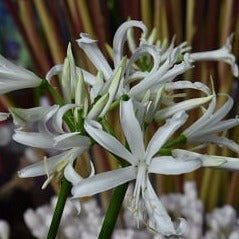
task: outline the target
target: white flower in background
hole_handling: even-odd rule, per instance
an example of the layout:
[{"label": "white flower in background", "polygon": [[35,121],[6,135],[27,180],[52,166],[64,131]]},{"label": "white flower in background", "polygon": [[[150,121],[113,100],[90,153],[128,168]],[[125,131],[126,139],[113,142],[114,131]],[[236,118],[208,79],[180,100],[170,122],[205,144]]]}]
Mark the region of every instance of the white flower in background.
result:
[{"label": "white flower in background", "polygon": [[[184,194],[174,193],[160,196],[165,207],[173,214],[181,215],[189,221],[190,225],[186,234],[181,237],[170,237],[170,239],[238,239],[239,234],[238,227],[239,220],[236,214],[236,210],[229,205],[225,205],[221,208],[216,208],[210,213],[204,214],[204,207],[202,201],[198,198],[198,194],[195,182],[184,182]],[[96,199],[92,198],[85,202],[82,202],[82,212],[79,216],[69,199],[67,200],[63,214],[62,221],[59,228],[58,235],[62,239],[90,239],[88,238],[97,239],[103,218],[103,212],[97,203]],[[42,205],[34,210],[32,209],[27,209],[24,214],[24,220],[32,235],[39,239],[45,239],[56,202],[56,197],[54,197],[49,204]],[[126,228],[119,224],[118,223],[111,238],[116,239],[127,238],[132,239],[167,239],[163,235],[152,233],[142,228],[139,230],[134,222],[132,215],[128,210],[123,210],[123,216]],[[125,203],[125,209],[127,206]]]},{"label": "white flower in background", "polygon": [[[187,142],[192,143],[198,143],[206,145],[209,143],[213,143],[222,146],[224,146],[232,150],[232,151],[239,152],[239,145],[232,140],[222,136],[214,135],[217,133],[226,131],[238,125],[239,125],[239,121],[238,117],[231,119],[223,120],[232,108],[233,106],[233,99],[228,95],[224,95],[229,99],[215,112],[216,104],[216,97],[213,98],[209,105],[208,109],[203,113],[202,117],[195,121],[191,126],[184,130],[182,134],[187,137]],[[223,94],[218,95],[223,97]]]},{"label": "white flower in background", "polygon": [[234,76],[237,77],[239,73],[238,68],[235,57],[231,52],[233,36],[233,34],[232,34],[227,38],[226,43],[226,44],[219,49],[215,50],[202,52],[192,53],[189,54],[189,58],[192,62],[197,61],[205,61],[209,60],[218,61],[223,61],[230,65]]},{"label": "white flower in background", "polygon": [[0,220],[0,239],[9,239],[10,237],[10,227],[7,221],[4,220]]},{"label": "white flower in background", "polygon": [[37,76],[32,72],[25,69],[21,67],[16,65],[9,61],[1,55],[0,56],[0,94],[2,94],[6,93],[20,89],[29,88],[33,88],[38,86],[42,83],[42,79]]}]

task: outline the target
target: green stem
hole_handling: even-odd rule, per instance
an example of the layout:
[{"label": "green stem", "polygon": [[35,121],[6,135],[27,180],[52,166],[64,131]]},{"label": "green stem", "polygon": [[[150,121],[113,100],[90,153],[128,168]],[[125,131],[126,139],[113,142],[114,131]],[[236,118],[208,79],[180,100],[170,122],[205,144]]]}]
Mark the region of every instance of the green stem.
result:
[{"label": "green stem", "polygon": [[54,101],[58,104],[62,106],[63,104],[64,106],[64,101],[61,96],[54,88],[51,84],[49,84],[47,80],[43,80],[41,86],[40,84],[40,88],[49,90],[49,91],[54,99]]},{"label": "green stem", "polygon": [[71,189],[71,185],[64,177],[61,186],[60,193],[59,193],[57,202],[55,210],[53,216],[48,234],[47,239],[55,239],[56,237],[59,226],[64,208],[67,198],[68,195]]},{"label": "green stem", "polygon": [[106,213],[104,220],[98,239],[107,239],[111,238],[112,233],[114,229],[115,225],[117,221],[118,215],[120,211],[121,207],[123,201],[128,187],[128,183],[126,183],[124,184],[119,186],[114,189],[110,202],[109,206]]}]

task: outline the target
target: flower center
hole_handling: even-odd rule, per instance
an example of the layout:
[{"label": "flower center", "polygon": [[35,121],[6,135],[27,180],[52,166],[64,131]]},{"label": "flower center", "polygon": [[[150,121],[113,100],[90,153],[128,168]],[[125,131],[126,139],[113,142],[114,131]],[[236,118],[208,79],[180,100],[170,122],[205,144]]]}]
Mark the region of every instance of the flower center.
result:
[{"label": "flower center", "polygon": [[141,160],[138,165],[138,169],[135,186],[133,196],[131,207],[131,210],[135,217],[136,217],[138,225],[139,225],[139,221],[140,217],[139,212],[139,207],[141,194],[146,188],[146,177],[148,169],[148,165],[147,165],[145,160]]}]

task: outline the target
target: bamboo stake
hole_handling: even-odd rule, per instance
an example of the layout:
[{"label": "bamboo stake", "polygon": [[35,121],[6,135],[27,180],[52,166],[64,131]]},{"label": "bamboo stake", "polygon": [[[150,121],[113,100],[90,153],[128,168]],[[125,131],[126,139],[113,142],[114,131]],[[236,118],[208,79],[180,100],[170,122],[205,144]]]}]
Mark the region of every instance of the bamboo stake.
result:
[{"label": "bamboo stake", "polygon": [[88,33],[92,37],[96,36],[95,35],[95,32],[93,27],[93,23],[92,23],[89,11],[86,0],[80,0],[76,1],[79,13],[81,17],[84,29],[84,31]]},{"label": "bamboo stake", "polygon": [[22,0],[24,1],[19,1],[19,7],[22,23],[23,21],[24,28],[26,32],[29,42],[31,45],[38,62],[39,62],[39,70],[45,75],[50,68],[51,64],[44,48],[40,39],[40,37],[37,31],[37,28],[35,24],[32,7],[31,3],[27,0]]},{"label": "bamboo stake", "polygon": [[49,47],[55,64],[58,64],[63,62],[65,53],[65,49],[61,40],[62,39],[61,36],[58,35],[56,28],[56,26],[49,14],[44,1],[42,1],[34,0],[35,5],[40,18],[42,23],[43,29],[46,35],[47,41],[49,43]]},{"label": "bamboo stake", "polygon": [[148,0],[141,0],[141,16],[143,21],[150,31],[151,29],[152,31],[153,26],[152,28],[152,9],[151,2]]}]

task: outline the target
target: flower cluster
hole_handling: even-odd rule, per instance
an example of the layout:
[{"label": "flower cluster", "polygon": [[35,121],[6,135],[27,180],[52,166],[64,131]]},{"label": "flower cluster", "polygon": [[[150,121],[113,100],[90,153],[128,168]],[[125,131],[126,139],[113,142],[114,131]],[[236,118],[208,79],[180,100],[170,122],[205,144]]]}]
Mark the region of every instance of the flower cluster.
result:
[{"label": "flower cluster", "polygon": [[[113,65],[109,64],[107,60],[97,45],[97,41],[92,39],[86,34],[81,34],[77,42],[98,71],[95,75],[76,65],[69,43],[66,57],[63,64],[54,66],[43,80],[34,74],[11,63],[1,56],[0,61],[0,92],[5,93],[19,89],[37,87],[48,89],[56,100],[55,105],[41,106],[29,109],[15,108],[10,108],[8,113],[0,113],[0,119],[4,120],[11,116],[17,128],[13,136],[14,140],[24,145],[46,149],[55,149],[60,153],[26,167],[19,171],[19,177],[33,177],[47,174],[47,179],[43,186],[44,187],[55,177],[60,179],[64,176],[73,186],[71,192],[74,199],[93,195],[116,187],[127,182],[135,180],[135,186],[128,207],[135,217],[138,224],[143,221],[147,227],[166,236],[173,235],[182,235],[186,229],[186,221],[181,217],[177,222],[173,222],[156,193],[150,180],[149,174],[178,175],[194,171],[201,167],[211,167],[235,170],[239,170],[239,160],[235,158],[213,155],[202,154],[195,152],[197,148],[211,143],[226,147],[235,152],[239,152],[239,145],[235,142],[218,135],[239,124],[239,118],[224,119],[234,104],[230,95],[218,95],[206,85],[200,82],[178,80],[178,77],[194,67],[194,62],[204,60],[224,61],[230,65],[234,76],[238,76],[238,67],[235,62],[235,57],[230,53],[232,36],[228,38],[226,45],[218,50],[205,52],[191,53],[191,47],[185,42],[176,47],[173,41],[169,44],[157,42],[154,34],[148,34],[146,26],[141,22],[132,20],[124,23],[118,28],[113,40],[112,55]],[[119,168],[111,171],[95,174],[94,165],[91,160],[91,173],[88,178],[83,178],[74,170],[74,162],[82,153],[90,149],[96,143],[114,155],[119,164]],[[119,108],[119,119],[125,142],[116,137],[113,126],[109,122],[109,114],[117,114]],[[197,108],[202,108],[202,116],[183,131],[181,130],[188,118],[190,111]],[[204,96],[197,98],[185,99],[186,94],[179,94],[174,91],[186,89],[196,90]],[[59,74],[62,97],[50,84],[51,77]],[[155,122],[160,125],[149,141],[145,139],[150,125]],[[142,32],[139,45],[136,44],[132,35],[133,28],[139,28]],[[226,103],[215,111],[218,97],[227,97]],[[179,149],[179,144],[196,144],[193,150]],[[130,53],[128,57],[124,53],[124,48],[127,40]],[[209,102],[208,108],[204,107]]]}]

